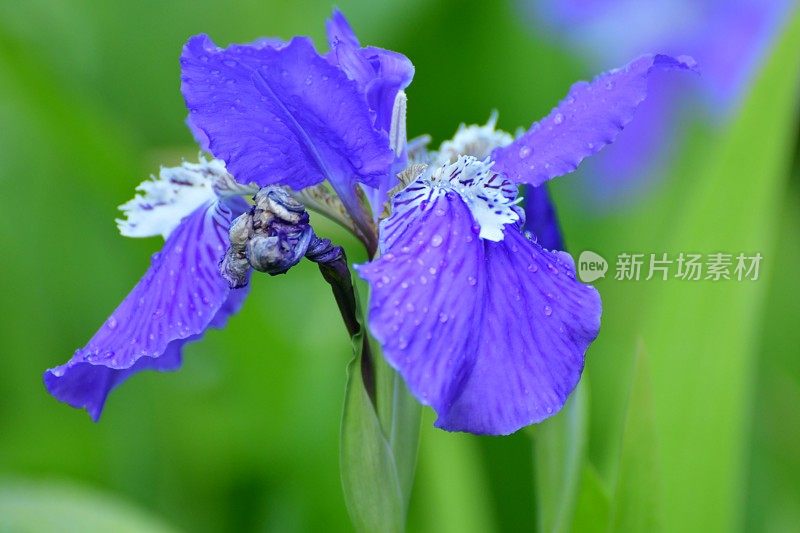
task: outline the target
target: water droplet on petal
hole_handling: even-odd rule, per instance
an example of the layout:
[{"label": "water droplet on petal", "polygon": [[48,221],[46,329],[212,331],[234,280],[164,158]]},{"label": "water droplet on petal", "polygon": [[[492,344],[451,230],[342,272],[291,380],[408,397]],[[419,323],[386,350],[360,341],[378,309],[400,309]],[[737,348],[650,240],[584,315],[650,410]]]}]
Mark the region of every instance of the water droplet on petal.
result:
[{"label": "water droplet on petal", "polygon": [[117,325],[117,321],[115,317],[111,316],[107,321],[106,325],[107,325],[109,329],[115,329]]},{"label": "water droplet on petal", "polygon": [[439,322],[444,323],[446,323],[448,320],[448,315],[445,313],[440,313],[439,316]]},{"label": "water droplet on petal", "polygon": [[469,285],[474,286],[478,283],[477,282],[476,278],[472,276],[468,276],[467,280]]},{"label": "water droplet on petal", "polygon": [[538,266],[534,263],[532,263],[528,265],[527,269],[531,272],[537,272],[538,270]]},{"label": "water droplet on petal", "polygon": [[556,114],[553,119],[554,124],[558,125],[562,123],[564,121],[564,117],[562,113],[556,113]]},{"label": "water droplet on petal", "polygon": [[431,238],[431,244],[433,247],[437,247],[441,245],[443,241],[442,235],[436,234]]},{"label": "water droplet on petal", "polygon": [[553,311],[552,312],[552,308],[549,306],[545,306],[543,310],[545,316],[551,316]]},{"label": "water droplet on petal", "polygon": [[526,146],[522,146],[519,150],[518,154],[520,159],[524,159],[528,157],[531,154],[532,150],[530,147]]}]

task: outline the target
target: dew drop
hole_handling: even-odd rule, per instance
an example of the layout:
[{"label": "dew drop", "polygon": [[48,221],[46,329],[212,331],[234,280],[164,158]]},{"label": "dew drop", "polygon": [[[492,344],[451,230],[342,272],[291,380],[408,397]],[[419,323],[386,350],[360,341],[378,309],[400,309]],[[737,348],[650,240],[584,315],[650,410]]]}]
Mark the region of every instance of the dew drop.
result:
[{"label": "dew drop", "polygon": [[409,302],[405,305],[406,310],[409,312],[413,312],[415,309],[415,307],[413,303]]},{"label": "dew drop", "polygon": [[446,323],[448,320],[448,315],[445,313],[440,313],[439,316],[439,322],[442,323]]},{"label": "dew drop", "polygon": [[434,267],[430,267],[429,270],[430,274],[432,275],[436,275],[437,271],[438,270]]},{"label": "dew drop", "polygon": [[467,279],[469,285],[471,286],[475,286],[477,283],[477,281],[475,277],[471,276],[470,275]]},{"label": "dew drop", "polygon": [[107,323],[106,323],[108,328],[114,330],[117,326],[117,321],[115,317],[111,316],[107,321]]},{"label": "dew drop", "polygon": [[558,125],[562,123],[564,121],[564,117],[562,113],[556,113],[556,114],[553,119],[554,124]]},{"label": "dew drop", "polygon": [[428,279],[424,276],[420,276],[419,280],[422,285],[428,284],[427,283]]},{"label": "dew drop", "polygon": [[531,272],[537,272],[538,270],[538,266],[534,263],[532,263],[528,265],[527,269]]},{"label": "dew drop", "polygon": [[543,313],[544,311],[545,316],[551,316],[553,311],[552,312],[552,308],[549,306],[544,306]]},{"label": "dew drop", "polygon": [[530,155],[532,151],[530,147],[526,146],[522,146],[519,150],[518,154],[520,159],[524,159],[526,158]]},{"label": "dew drop", "polygon": [[431,242],[432,247],[437,247],[441,245],[443,241],[442,235],[436,234],[432,237]]},{"label": "dew drop", "polygon": [[309,86],[312,85],[313,79],[311,75],[309,75],[305,80],[305,85]]},{"label": "dew drop", "polygon": [[443,208],[436,208],[435,211],[434,211],[437,216],[443,216],[447,213],[446,212]]}]

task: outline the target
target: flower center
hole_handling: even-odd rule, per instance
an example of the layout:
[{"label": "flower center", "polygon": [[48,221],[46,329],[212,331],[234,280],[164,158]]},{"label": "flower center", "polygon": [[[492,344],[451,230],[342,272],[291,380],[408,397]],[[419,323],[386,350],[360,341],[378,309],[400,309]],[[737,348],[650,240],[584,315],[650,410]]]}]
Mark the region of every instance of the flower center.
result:
[{"label": "flower center", "polygon": [[161,167],[158,177],[152,176],[137,187],[138,195],[119,207],[127,218],[117,220],[118,226],[122,235],[132,237],[144,237],[162,235],[165,240],[183,218],[202,205],[226,197],[245,194],[253,194],[259,189],[238,184],[227,171],[223,162],[215,159],[208,160],[201,156],[198,163],[183,162],[179,167]]},{"label": "flower center", "polygon": [[516,206],[518,192],[516,186],[492,170],[493,162],[487,158],[482,161],[472,156],[461,155],[455,162],[429,167],[418,176],[411,184],[396,195],[393,204],[399,216],[412,209],[426,210],[441,195],[451,191],[457,193],[469,208],[473,217],[480,228],[480,237],[487,240],[502,241],[504,225],[520,221],[520,215]]}]

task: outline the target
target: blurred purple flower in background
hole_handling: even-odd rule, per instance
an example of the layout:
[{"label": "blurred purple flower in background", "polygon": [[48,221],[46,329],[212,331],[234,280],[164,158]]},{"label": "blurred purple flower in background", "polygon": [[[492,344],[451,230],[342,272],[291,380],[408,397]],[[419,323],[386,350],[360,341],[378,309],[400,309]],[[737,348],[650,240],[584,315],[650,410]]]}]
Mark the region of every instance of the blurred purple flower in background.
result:
[{"label": "blurred purple flower in background", "polygon": [[587,181],[581,186],[593,204],[601,207],[611,205],[610,200],[624,200],[646,189],[660,173],[674,154],[681,103],[693,103],[692,117],[712,124],[724,121],[741,99],[754,75],[760,59],[767,52],[771,40],[777,33],[793,2],[786,0],[520,0],[521,7],[533,20],[532,25],[553,39],[564,41],[589,61],[592,69],[603,69],[645,52],[692,55],[701,66],[702,76],[688,84],[679,79],[658,80],[632,126],[623,134],[623,141],[594,160],[588,168]]}]

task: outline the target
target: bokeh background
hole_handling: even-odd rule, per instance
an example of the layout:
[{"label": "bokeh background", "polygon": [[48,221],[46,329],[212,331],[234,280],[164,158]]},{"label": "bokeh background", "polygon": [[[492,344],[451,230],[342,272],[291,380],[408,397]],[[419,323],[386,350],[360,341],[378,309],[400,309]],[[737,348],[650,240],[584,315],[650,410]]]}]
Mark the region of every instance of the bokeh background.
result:
[{"label": "bokeh background", "polygon": [[[40,379],[43,370],[63,362],[90,337],[144,271],[160,240],[120,239],[113,220],[138,183],[164,165],[196,157],[179,88],[178,54],[187,36],[206,31],[219,43],[244,42],[260,36],[311,35],[324,50],[324,23],[333,5],[328,1],[191,1],[0,0],[0,531],[351,531],[338,478],[338,435],[350,344],[327,288],[314,265],[302,264],[283,277],[255,277],[251,297],[227,328],[186,347],[184,367],[176,374],[140,374],[112,394],[100,424],[47,396]],[[796,531],[800,520],[800,275],[800,212],[797,114],[798,48],[771,46],[761,59],[753,83],[729,117],[715,123],[698,120],[690,101],[681,106],[678,141],[667,164],[643,194],[603,207],[577,187],[586,177],[564,177],[552,185],[570,251],[593,250],[612,260],[620,252],[762,252],[761,279],[755,282],[619,282],[610,276],[595,283],[605,301],[602,335],[588,353],[584,390],[586,406],[576,494],[567,521],[553,526],[546,508],[555,497],[543,480],[551,459],[539,433],[558,430],[559,420],[502,439],[448,434],[432,429],[432,414],[426,411],[408,530],[426,532],[572,530],[588,516],[596,524],[620,515],[620,508],[655,509],[656,522],[672,531]],[[416,76],[409,92],[409,135],[430,133],[436,143],[451,136],[459,122],[483,123],[492,109],[500,110],[500,126],[511,131],[547,113],[575,80],[590,78],[598,69],[553,36],[536,30],[525,10],[513,3],[409,0],[403,2],[339,1],[363,42],[402,51],[416,64]],[[335,226],[318,219],[317,232],[346,245],[353,262],[365,257],[354,241]]]}]

